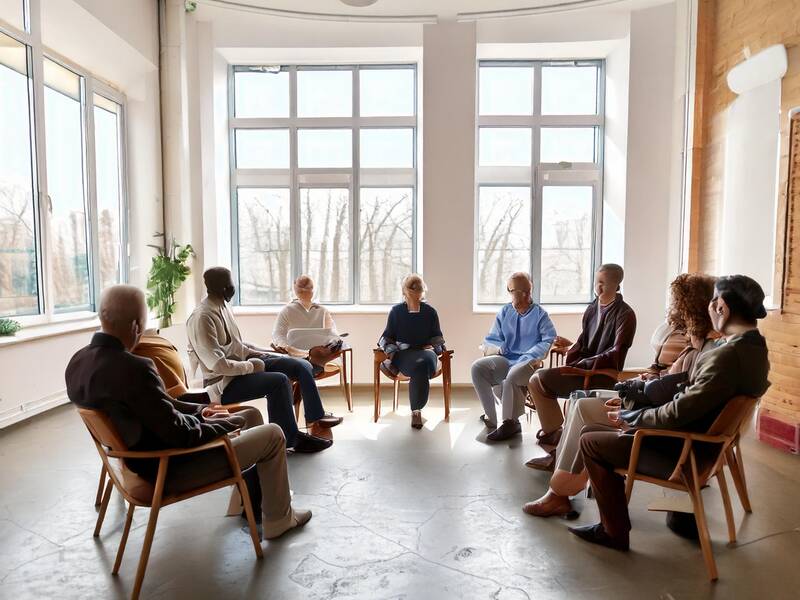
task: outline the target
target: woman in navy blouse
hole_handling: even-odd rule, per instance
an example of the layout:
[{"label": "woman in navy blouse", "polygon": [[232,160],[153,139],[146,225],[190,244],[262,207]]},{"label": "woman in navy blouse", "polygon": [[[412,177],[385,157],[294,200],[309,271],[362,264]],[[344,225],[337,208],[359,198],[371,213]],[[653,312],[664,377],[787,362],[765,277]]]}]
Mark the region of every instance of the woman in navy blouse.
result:
[{"label": "woman in navy blouse", "polygon": [[409,395],[412,412],[412,427],[419,430],[422,426],[421,410],[427,403],[430,385],[429,381],[437,369],[437,358],[444,350],[444,342],[436,310],[423,300],[427,288],[421,276],[414,273],[405,277],[402,283],[404,302],[393,306],[389,313],[386,327],[378,344],[388,357],[381,367],[394,375],[399,372],[410,378]]}]

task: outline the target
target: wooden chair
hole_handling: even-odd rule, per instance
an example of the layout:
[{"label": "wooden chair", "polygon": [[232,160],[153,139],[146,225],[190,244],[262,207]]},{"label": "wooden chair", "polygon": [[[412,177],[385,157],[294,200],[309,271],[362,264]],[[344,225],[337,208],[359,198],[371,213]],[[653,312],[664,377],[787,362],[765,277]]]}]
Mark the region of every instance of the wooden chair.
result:
[{"label": "wooden chair", "polygon": [[[616,469],[617,473],[626,477],[626,497],[630,500],[634,482],[640,480],[663,487],[687,492],[691,500],[699,534],[701,547],[709,578],[713,581],[717,579],[718,575],[707,525],[701,489],[713,476],[717,478],[725,512],[730,543],[736,542],[736,530],[723,465],[733,454],[733,444],[738,441],[741,429],[748,422],[758,402],[757,398],[738,396],[730,400],[705,434],[694,433],[671,430],[636,429],[628,469]],[[683,441],[681,453],[670,476],[665,479],[644,475],[638,471],[641,446],[645,438],[677,438]],[[699,468],[694,444],[702,442],[716,444],[712,458]],[[744,480],[738,466],[729,464],[735,481],[739,476],[743,487]],[[739,492],[744,506],[747,488],[742,487],[745,493]]]},{"label": "wooden chair", "polygon": [[[315,380],[323,380],[338,375],[341,389],[346,401],[349,413],[353,411],[352,396],[353,352],[351,347],[341,349],[331,360],[327,362],[323,370],[314,377]],[[296,420],[299,420],[300,411],[300,407],[302,403],[302,396],[300,388],[297,382],[293,380],[292,384],[293,400]],[[334,362],[341,357],[341,363]],[[348,369],[348,356],[349,358],[349,372]]]},{"label": "wooden chair", "polygon": [[[101,473],[101,482],[107,474],[109,479],[105,487],[94,532],[96,538],[103,523],[113,485],[129,504],[125,523],[112,572],[115,576],[119,571],[131,525],[135,506],[151,508],[131,598],[135,600],[139,597],[148,561],[160,509],[171,504],[230,485],[237,485],[242,498],[256,556],[261,559],[263,554],[246,484],[242,478],[239,463],[228,436],[224,436],[203,445],[191,448],[140,452],[128,450],[108,416],[101,411],[79,408],[78,412],[91,435],[105,468]],[[176,495],[164,495],[169,459],[175,456],[197,454],[215,448],[224,449],[232,472],[231,477]],[[145,480],[125,467],[125,459],[158,459],[158,470],[155,484]]]},{"label": "wooden chair", "polygon": [[[454,350],[444,350],[439,357],[439,367],[431,379],[442,376],[445,416],[445,420],[449,422],[450,411],[451,385],[451,363]],[[380,387],[381,363],[389,357],[381,349],[377,348],[373,350],[374,394],[374,422],[378,421],[381,409],[381,394]],[[395,377],[384,373],[394,384],[393,397],[393,411],[397,410],[399,402],[399,388],[400,382],[409,381],[408,377],[399,372]]]}]

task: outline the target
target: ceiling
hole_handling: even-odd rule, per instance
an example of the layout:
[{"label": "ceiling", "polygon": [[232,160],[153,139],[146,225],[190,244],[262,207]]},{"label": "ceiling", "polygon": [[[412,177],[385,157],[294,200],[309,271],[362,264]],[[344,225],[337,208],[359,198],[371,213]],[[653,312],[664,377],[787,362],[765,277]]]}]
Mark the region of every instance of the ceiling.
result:
[{"label": "ceiling", "polygon": [[[298,13],[369,16],[379,17],[394,16],[428,15],[447,18],[454,17],[458,14],[491,11],[492,12],[533,8],[546,8],[552,10],[571,10],[600,5],[611,7],[618,4],[622,8],[630,8],[635,5],[661,3],[653,0],[379,0],[369,7],[355,7],[346,5],[338,0],[224,0],[216,4],[252,6]],[[207,2],[203,0],[199,0],[200,5]],[[213,0],[207,4],[215,4]]]}]

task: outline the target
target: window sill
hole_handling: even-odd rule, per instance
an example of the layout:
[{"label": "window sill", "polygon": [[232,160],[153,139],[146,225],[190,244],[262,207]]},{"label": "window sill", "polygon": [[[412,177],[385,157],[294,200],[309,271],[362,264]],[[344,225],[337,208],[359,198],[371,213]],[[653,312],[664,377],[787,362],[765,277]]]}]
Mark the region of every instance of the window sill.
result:
[{"label": "window sill", "polygon": [[[583,314],[588,306],[588,303],[584,304],[545,304],[541,305],[547,312],[551,316]],[[473,305],[473,314],[496,314],[503,305],[500,304],[496,305]]]},{"label": "window sill", "polygon": [[[339,315],[366,314],[374,315],[375,314],[386,315],[393,305],[347,305],[325,304],[333,316]],[[231,308],[235,316],[264,316],[277,315],[284,307],[284,305],[277,306],[235,306]]]},{"label": "window sill", "polygon": [[58,336],[78,332],[98,329],[100,325],[99,320],[95,315],[78,317],[70,320],[63,319],[58,321],[25,326],[13,336],[0,336],[0,348],[34,340]]}]

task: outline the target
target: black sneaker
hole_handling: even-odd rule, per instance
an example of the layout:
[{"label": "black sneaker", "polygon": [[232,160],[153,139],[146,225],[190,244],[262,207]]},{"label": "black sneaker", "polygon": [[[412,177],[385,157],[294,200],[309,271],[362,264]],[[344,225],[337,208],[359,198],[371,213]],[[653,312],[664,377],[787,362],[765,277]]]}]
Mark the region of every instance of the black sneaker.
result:
[{"label": "black sneaker", "polygon": [[302,432],[298,432],[293,448],[296,453],[312,453],[319,452],[328,448],[333,444],[332,440],[328,440]]},{"label": "black sneaker", "polygon": [[487,439],[491,441],[503,441],[515,436],[521,434],[521,425],[518,420],[505,420],[496,430],[487,435]]}]

